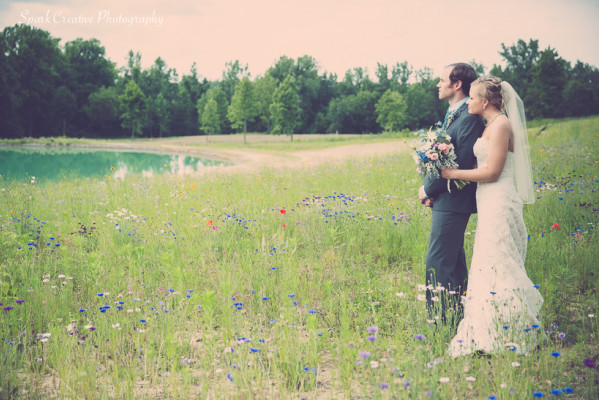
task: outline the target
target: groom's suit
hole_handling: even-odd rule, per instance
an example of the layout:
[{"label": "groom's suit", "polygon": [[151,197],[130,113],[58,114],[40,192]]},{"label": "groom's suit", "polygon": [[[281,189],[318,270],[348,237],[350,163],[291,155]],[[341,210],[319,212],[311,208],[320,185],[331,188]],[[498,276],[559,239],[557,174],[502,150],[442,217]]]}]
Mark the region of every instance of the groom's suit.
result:
[{"label": "groom's suit", "polygon": [[[476,212],[476,183],[470,183],[460,190],[452,183],[450,193],[447,189],[447,180],[442,178],[437,179],[427,176],[424,181],[424,190],[427,196],[433,198],[431,229],[430,239],[426,265],[426,277],[427,285],[437,286],[441,285],[448,290],[457,292],[453,300],[459,302],[460,296],[466,289],[467,267],[464,249],[464,236],[470,215]],[[465,102],[453,113],[453,118],[446,129],[454,146],[458,164],[460,169],[475,169],[476,159],[473,152],[473,146],[484,130],[485,126],[480,115],[469,114]],[[434,305],[431,299],[434,295],[427,289],[427,302],[431,312]],[[440,303],[443,319],[445,319],[444,301]],[[444,125],[448,123],[447,118]]]}]

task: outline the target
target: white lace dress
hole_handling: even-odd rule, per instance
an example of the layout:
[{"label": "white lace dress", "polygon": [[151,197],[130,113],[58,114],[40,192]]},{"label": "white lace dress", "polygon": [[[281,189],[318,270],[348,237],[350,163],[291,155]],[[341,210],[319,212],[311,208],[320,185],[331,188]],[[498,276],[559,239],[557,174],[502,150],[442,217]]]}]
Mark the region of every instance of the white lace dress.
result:
[{"label": "white lace dress", "polygon": [[[469,272],[466,297],[464,301],[464,317],[459,324],[457,332],[449,347],[449,354],[455,357],[478,351],[489,353],[496,353],[509,349],[522,354],[535,346],[544,334],[537,318],[543,299],[538,290],[526,274],[525,263],[527,244],[527,233],[523,218],[522,203],[513,183],[514,169],[514,160],[513,153],[509,152],[500,178],[495,182],[478,184],[476,196],[477,200],[478,218],[472,260]],[[475,143],[474,152],[479,166],[486,166],[487,160],[488,140],[481,138]]]}]

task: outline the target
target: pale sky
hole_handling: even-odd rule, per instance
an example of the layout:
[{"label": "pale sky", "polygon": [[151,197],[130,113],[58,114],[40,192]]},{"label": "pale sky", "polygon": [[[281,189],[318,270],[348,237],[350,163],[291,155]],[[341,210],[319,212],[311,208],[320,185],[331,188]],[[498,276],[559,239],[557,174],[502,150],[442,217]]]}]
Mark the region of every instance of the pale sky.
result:
[{"label": "pale sky", "polygon": [[105,48],[107,57],[120,67],[125,64],[129,50],[141,53],[143,67],[147,69],[159,56],[181,76],[189,73],[192,63],[196,62],[199,75],[210,80],[221,79],[227,61],[239,60],[243,65],[247,64],[252,77],[260,76],[283,55],[294,58],[308,54],[316,59],[321,72],[336,73],[340,80],[349,68],[364,67],[373,77],[378,62],[390,65],[407,60],[415,69],[430,67],[438,77],[444,65],[454,62],[475,60],[489,68],[502,62],[499,52],[503,43],[509,46],[519,40],[538,39],[541,51],[550,45],[565,59],[573,63],[579,60],[599,67],[599,0],[503,0],[499,2],[476,0],[237,0],[145,0],[141,1],[107,0],[49,0],[27,1],[0,0],[0,28],[24,22],[46,30],[62,44],[77,38],[97,38]]}]

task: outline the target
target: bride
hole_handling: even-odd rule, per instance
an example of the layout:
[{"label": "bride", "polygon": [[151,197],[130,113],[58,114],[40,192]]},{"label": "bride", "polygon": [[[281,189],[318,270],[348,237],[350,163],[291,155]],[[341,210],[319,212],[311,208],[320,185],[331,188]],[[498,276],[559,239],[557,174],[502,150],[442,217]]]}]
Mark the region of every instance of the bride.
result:
[{"label": "bride", "polygon": [[467,102],[469,114],[481,114],[488,123],[485,130],[474,146],[478,167],[470,170],[442,169],[442,177],[448,179],[460,179],[478,182],[476,194],[478,217],[472,260],[468,280],[468,289],[464,304],[464,316],[450,345],[449,352],[453,357],[474,353],[493,354],[509,349],[522,354],[536,346],[540,337],[544,335],[537,318],[544,299],[528,277],[524,266],[527,246],[527,233],[523,218],[523,203],[534,203],[534,197],[529,149],[523,103],[511,85],[495,77],[482,77],[473,82],[470,91],[470,98]]}]

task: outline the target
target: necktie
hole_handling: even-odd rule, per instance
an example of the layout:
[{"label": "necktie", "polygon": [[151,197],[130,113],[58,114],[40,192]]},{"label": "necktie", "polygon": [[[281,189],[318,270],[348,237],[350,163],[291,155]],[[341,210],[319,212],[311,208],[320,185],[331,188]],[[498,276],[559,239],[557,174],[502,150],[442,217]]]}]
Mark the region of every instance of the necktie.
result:
[{"label": "necktie", "polygon": [[447,128],[447,124],[449,116],[451,113],[449,108],[448,108],[444,118],[444,123],[443,121],[442,128],[440,129],[445,129]]}]

